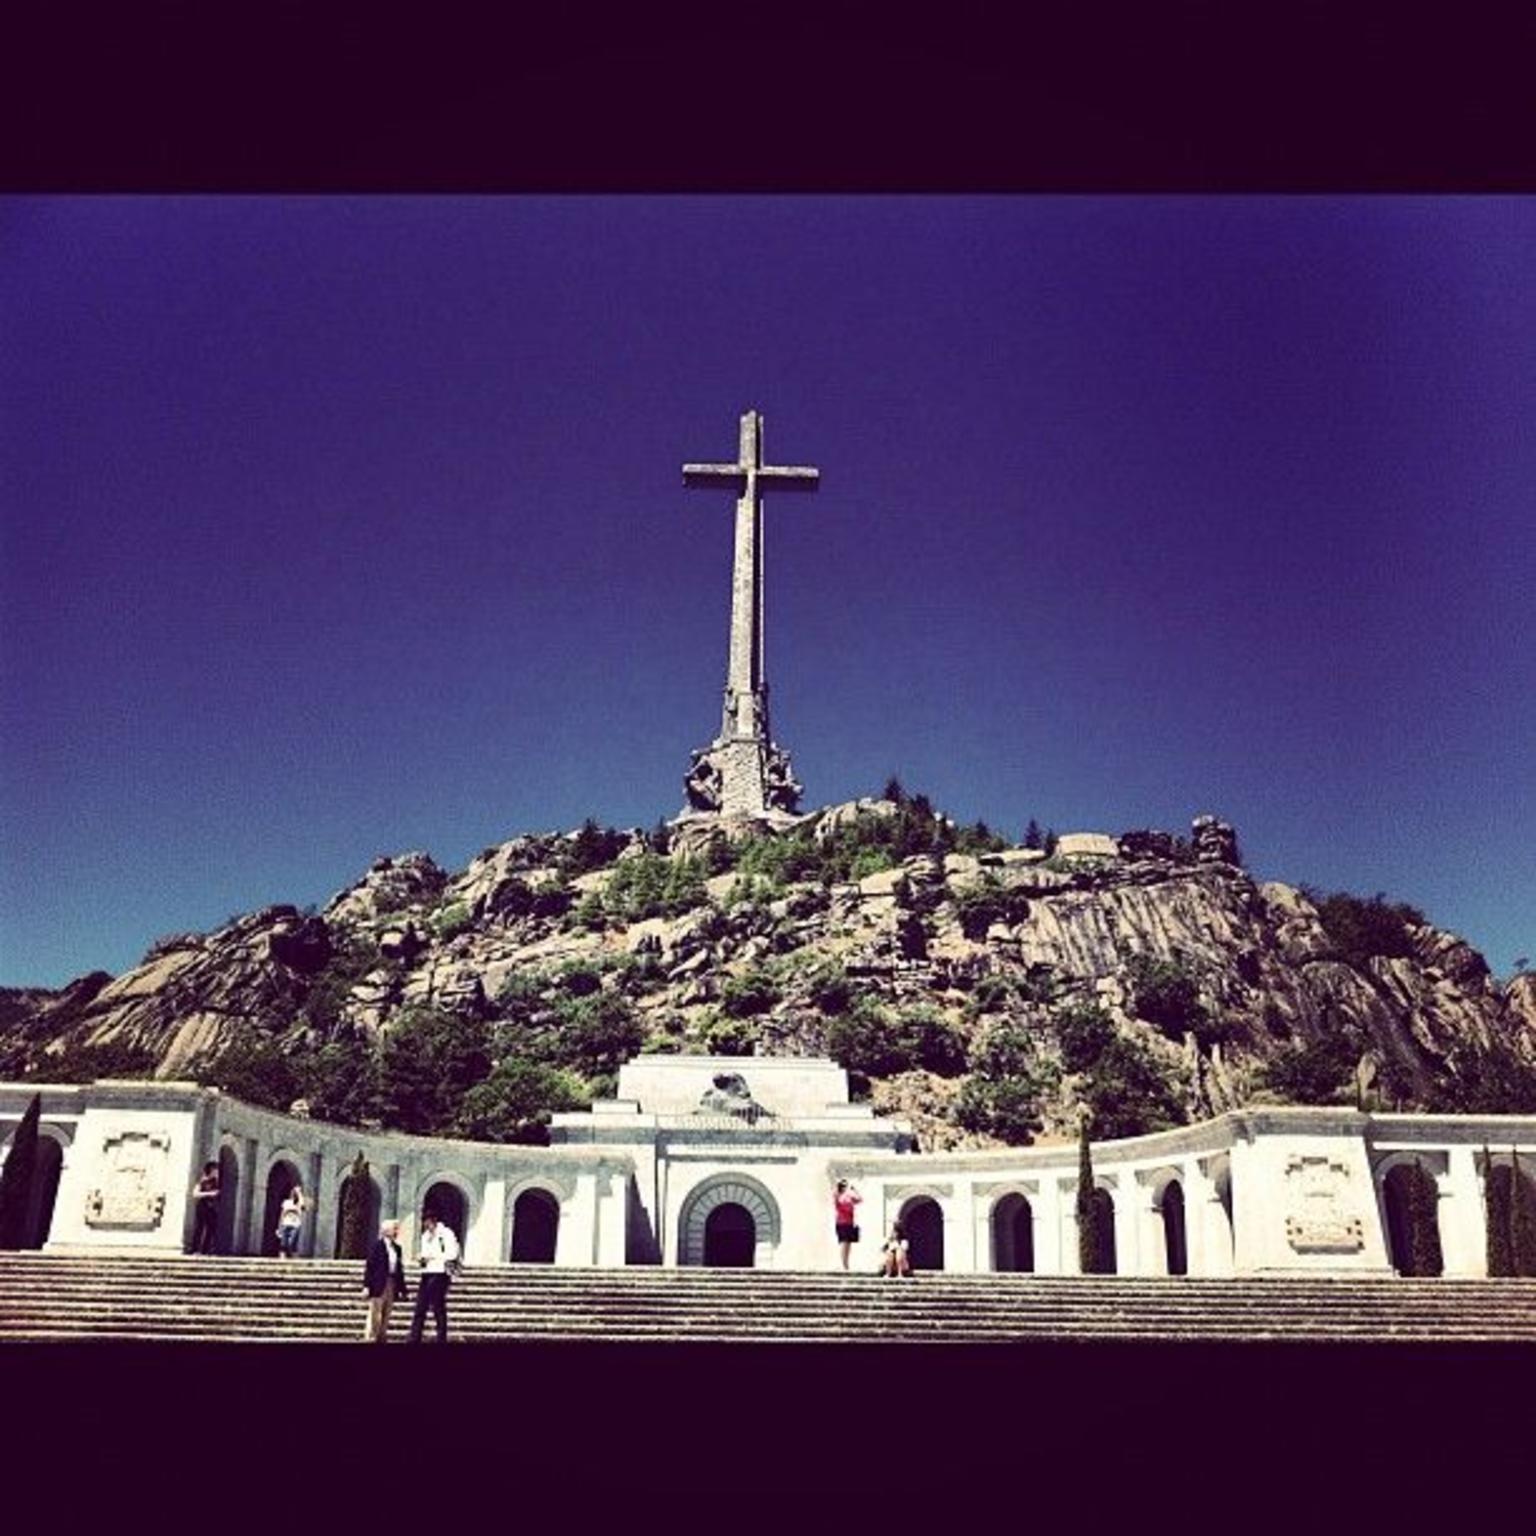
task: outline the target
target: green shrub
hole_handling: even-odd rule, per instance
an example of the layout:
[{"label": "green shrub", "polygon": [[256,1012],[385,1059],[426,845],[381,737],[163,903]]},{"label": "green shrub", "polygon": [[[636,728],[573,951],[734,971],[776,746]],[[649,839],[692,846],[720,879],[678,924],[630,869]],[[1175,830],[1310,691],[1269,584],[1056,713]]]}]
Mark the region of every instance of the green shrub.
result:
[{"label": "green shrub", "polygon": [[853,985],[842,966],[830,963],[812,974],[809,991],[810,998],[815,1007],[825,1015],[834,1016],[846,1013],[854,1003]]},{"label": "green shrub", "polygon": [[434,1008],[407,1011],[386,1033],[381,1050],[382,1106],[388,1125],[417,1134],[443,1134],[453,1122],[461,1098],[489,1075],[491,1068],[491,1035],[487,1023]]},{"label": "green shrub", "polygon": [[1097,1003],[1081,1002],[1057,1010],[1052,1017],[1052,1024],[1057,1037],[1063,1066],[1069,1073],[1089,1070],[1116,1038],[1114,1024],[1107,1012]]},{"label": "green shrub", "polygon": [[1116,1036],[1099,1055],[1082,1081],[1080,1092],[1092,1111],[1095,1133],[1106,1139],[1136,1136],[1182,1124],[1186,1118],[1179,1092],[1151,1053],[1139,1043]]},{"label": "green shrub", "polygon": [[767,1012],[781,1000],[781,993],[774,977],[764,967],[754,966],[743,974],[728,978],[724,985],[720,1007],[727,1017],[738,1019],[756,1016]]},{"label": "green shrub", "polygon": [[587,818],[575,836],[562,845],[558,860],[559,869],[568,880],[612,863],[630,840],[626,835],[611,828],[602,828],[593,818]]},{"label": "green shrub", "polygon": [[92,1044],[80,1042],[67,1044],[62,1052],[42,1057],[42,1066],[49,1080],[61,1083],[84,1083],[107,1078],[144,1078],[152,1076],[160,1060],[159,1052],[151,1047],[131,1044],[121,1039]]},{"label": "green shrub", "polygon": [[452,1123],[451,1134],[487,1141],[524,1144],[547,1144],[549,1119],[553,1113],[585,1108],[592,1102],[588,1088],[568,1072],[540,1063],[514,1057],[502,1060],[486,1078],[463,1094]]},{"label": "green shrub", "polygon": [[727,1056],[749,1056],[753,1054],[757,1039],[756,1027],[744,1017],[730,1017],[710,1010],[703,1018],[699,1027],[700,1046],[705,1054]]},{"label": "green shrub", "polygon": [[995,876],[987,873],[979,882],[967,886],[955,893],[953,900],[962,930],[967,938],[977,942],[984,939],[989,928],[995,923],[1014,926],[1023,921],[1029,910],[1028,896],[1024,890],[1007,887]]},{"label": "green shrub", "polygon": [[1040,1082],[1026,1074],[996,1078],[973,1076],[967,1078],[956,1101],[955,1120],[962,1128],[995,1137],[1009,1145],[1022,1146],[1030,1145],[1043,1124],[1040,1107],[1043,1090]]},{"label": "green shrub", "polygon": [[256,1106],[286,1111],[293,1101],[302,1096],[303,1087],[296,1062],[269,1037],[246,1034],[226,1045],[212,1060],[196,1069],[197,1080]]},{"label": "green shrub", "polygon": [[558,1022],[551,1038],[548,1054],[556,1065],[569,1068],[587,1077],[613,1073],[641,1049],[647,1030],[629,1001],[618,992],[599,992],[561,1003],[557,1008]]},{"label": "green shrub", "polygon": [[1322,925],[1346,962],[1361,968],[1372,957],[1406,957],[1414,954],[1410,926],[1422,924],[1425,916],[1419,910],[1404,903],[1389,903],[1382,892],[1366,900],[1343,892],[1323,896],[1308,887],[1303,890],[1316,906]]},{"label": "green shrub", "polygon": [[1314,1039],[1300,1039],[1281,1049],[1262,1069],[1262,1083],[1288,1103],[1323,1105],[1353,1102],[1356,1094],[1356,1074],[1364,1043],[1353,1028],[1326,1024],[1324,1032]]},{"label": "green shrub", "polygon": [[446,941],[472,925],[473,920],[468,906],[462,902],[455,902],[436,913],[431,921],[438,939]]},{"label": "green shrub", "polygon": [[314,1118],[355,1127],[383,1116],[383,1102],[378,1051],[363,1037],[347,1033],[298,1061],[299,1095],[308,1101]]},{"label": "green shrub", "polygon": [[826,1029],[827,1052],[845,1068],[869,1077],[881,1077],[920,1068],[945,1076],[960,1075],[966,1068],[964,1044],[952,1027],[931,1008],[917,1007],[904,1010],[894,1016],[870,1000],[860,998],[845,1013],[832,1017]]}]

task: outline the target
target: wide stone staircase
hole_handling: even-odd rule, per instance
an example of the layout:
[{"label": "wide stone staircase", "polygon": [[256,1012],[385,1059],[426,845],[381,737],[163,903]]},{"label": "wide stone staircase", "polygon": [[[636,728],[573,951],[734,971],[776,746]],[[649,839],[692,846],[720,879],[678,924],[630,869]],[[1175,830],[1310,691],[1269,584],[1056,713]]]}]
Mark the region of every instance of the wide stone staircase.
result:
[{"label": "wide stone staircase", "polygon": [[[1393,1278],[1204,1279],[925,1273],[904,1281],[859,1274],[636,1267],[614,1270],[500,1266],[470,1270],[452,1285],[449,1306],[450,1338],[462,1341],[1000,1343],[1030,1340],[1536,1342],[1536,1280],[1413,1280]],[[139,1258],[0,1253],[0,1340],[346,1342],[361,1339],[364,1311],[358,1262],[200,1257]],[[405,1339],[412,1309],[402,1304],[392,1318],[391,1339]]]}]

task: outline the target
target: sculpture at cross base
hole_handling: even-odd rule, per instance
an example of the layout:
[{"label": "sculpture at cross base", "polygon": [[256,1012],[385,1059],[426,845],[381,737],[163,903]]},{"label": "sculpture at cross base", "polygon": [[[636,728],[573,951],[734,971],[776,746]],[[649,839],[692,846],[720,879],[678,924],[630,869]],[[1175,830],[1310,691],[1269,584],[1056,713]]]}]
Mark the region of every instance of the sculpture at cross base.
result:
[{"label": "sculpture at cross base", "polygon": [[685,783],[688,804],[678,821],[717,817],[788,820],[797,810],[802,787],[794,776],[789,754],[771,739],[765,666],[763,606],[762,500],[764,489],[814,491],[820,481],[817,468],[763,464],[762,415],[751,409],[741,417],[738,460],[732,464],[685,464],[684,481],[689,488],[731,488],[737,492],[729,656],[720,734],[710,746],[694,752]]}]

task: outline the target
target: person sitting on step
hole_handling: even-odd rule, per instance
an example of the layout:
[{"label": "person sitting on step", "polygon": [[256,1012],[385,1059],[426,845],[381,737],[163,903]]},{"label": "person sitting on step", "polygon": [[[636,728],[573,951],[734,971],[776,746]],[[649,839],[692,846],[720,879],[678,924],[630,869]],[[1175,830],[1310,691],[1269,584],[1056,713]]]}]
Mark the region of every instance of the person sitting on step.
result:
[{"label": "person sitting on step", "polygon": [[909,1243],[903,1222],[898,1218],[892,1224],[889,1235],[882,1248],[883,1258],[881,1273],[883,1277],[910,1277],[912,1273],[909,1256]]}]

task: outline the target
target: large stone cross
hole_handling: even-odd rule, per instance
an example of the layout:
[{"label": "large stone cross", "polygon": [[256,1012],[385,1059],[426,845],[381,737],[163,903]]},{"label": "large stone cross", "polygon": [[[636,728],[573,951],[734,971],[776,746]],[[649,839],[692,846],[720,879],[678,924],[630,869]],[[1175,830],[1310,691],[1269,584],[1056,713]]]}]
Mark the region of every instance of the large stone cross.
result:
[{"label": "large stone cross", "polygon": [[769,810],[792,811],[800,790],[790,773],[788,756],[772,745],[769,727],[764,649],[762,499],[764,490],[815,491],[820,471],[812,467],[764,465],[762,416],[751,409],[741,417],[738,461],[733,464],[684,464],[684,485],[693,488],[730,488],[737,493],[729,655],[721,733],[713,747],[697,754],[687,782],[691,812],[760,815]]}]

